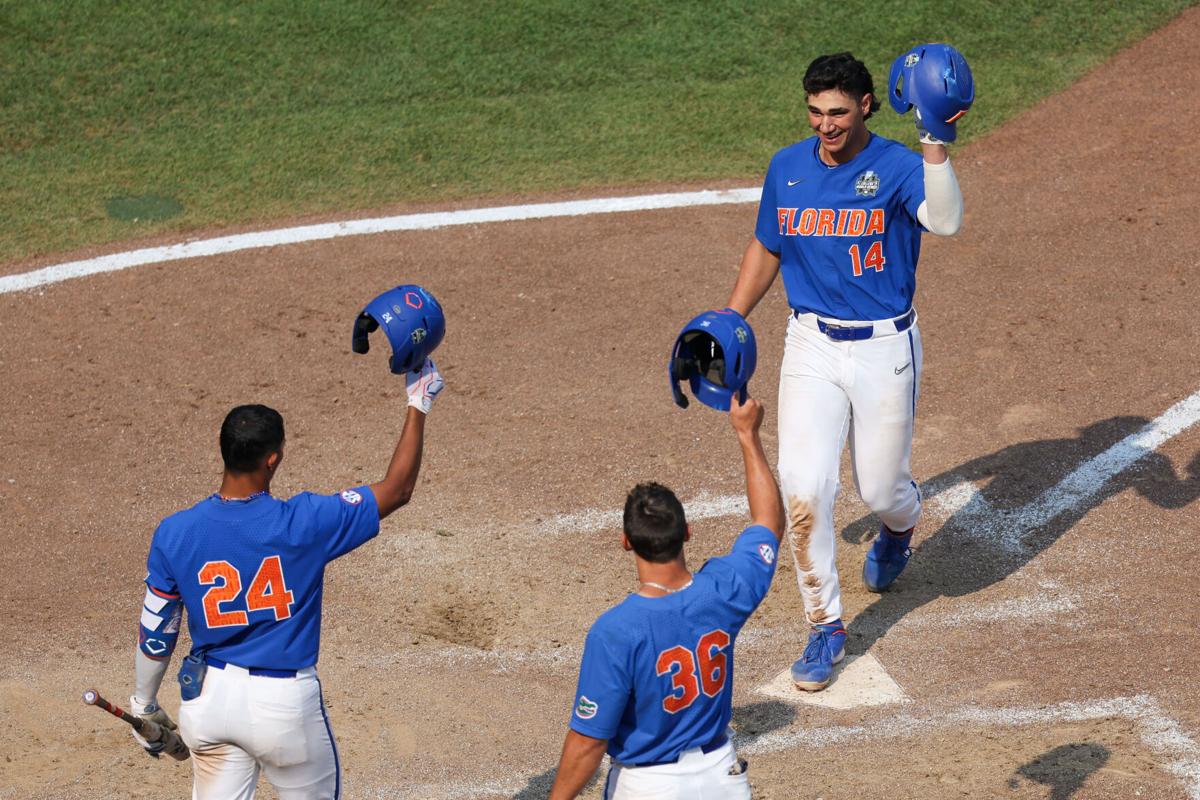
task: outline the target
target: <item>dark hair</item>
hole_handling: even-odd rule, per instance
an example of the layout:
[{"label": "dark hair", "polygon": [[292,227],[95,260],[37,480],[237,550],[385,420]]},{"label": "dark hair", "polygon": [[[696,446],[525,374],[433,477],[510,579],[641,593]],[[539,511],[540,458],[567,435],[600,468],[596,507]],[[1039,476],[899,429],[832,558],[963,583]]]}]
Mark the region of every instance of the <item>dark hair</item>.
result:
[{"label": "dark hair", "polygon": [[667,563],[679,556],[687,533],[687,525],[682,505],[671,490],[659,484],[651,482],[637,485],[629,493],[626,500],[623,519],[624,531],[635,553],[645,560],[656,563]]},{"label": "dark hair", "polygon": [[226,471],[243,473],[253,471],[259,467],[265,457],[281,449],[284,439],[283,419],[278,412],[264,405],[255,404],[236,406],[227,415],[220,429],[220,448]]},{"label": "dark hair", "polygon": [[849,52],[820,56],[810,63],[803,78],[803,86],[807,95],[813,95],[830,90],[839,90],[858,101],[868,94],[872,96],[870,109],[863,119],[869,119],[880,107],[880,102],[874,91],[873,80],[866,66]]}]

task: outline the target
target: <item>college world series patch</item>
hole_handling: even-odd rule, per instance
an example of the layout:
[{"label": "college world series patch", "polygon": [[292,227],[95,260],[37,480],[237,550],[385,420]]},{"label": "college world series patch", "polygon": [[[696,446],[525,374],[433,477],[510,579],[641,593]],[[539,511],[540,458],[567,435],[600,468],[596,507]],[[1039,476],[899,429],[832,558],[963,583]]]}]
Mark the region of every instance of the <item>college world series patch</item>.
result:
[{"label": "college world series patch", "polygon": [[775,558],[775,551],[769,544],[761,544],[759,547],[759,554],[763,561],[768,565],[772,564]]},{"label": "college world series patch", "polygon": [[362,502],[362,498],[361,494],[353,490],[346,490],[341,492],[340,496],[343,501],[351,505],[357,505]]},{"label": "college world series patch", "polygon": [[596,715],[598,708],[598,704],[590,700],[585,696],[581,695],[579,701],[575,710],[575,714],[582,719],[591,719]]}]

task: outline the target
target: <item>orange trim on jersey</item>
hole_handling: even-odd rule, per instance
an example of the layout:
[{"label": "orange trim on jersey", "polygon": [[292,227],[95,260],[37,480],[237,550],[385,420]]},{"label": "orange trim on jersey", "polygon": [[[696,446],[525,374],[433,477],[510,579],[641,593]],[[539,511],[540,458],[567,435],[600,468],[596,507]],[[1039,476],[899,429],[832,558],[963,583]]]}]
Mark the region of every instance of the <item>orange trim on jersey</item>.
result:
[{"label": "orange trim on jersey", "polygon": [[179,599],[180,595],[178,594],[174,594],[162,591],[148,584],[147,587],[151,592],[160,597],[167,599]]},{"label": "orange trim on jersey", "polygon": [[964,109],[956,113],[945,121],[948,124],[954,123],[964,116],[968,110]]}]

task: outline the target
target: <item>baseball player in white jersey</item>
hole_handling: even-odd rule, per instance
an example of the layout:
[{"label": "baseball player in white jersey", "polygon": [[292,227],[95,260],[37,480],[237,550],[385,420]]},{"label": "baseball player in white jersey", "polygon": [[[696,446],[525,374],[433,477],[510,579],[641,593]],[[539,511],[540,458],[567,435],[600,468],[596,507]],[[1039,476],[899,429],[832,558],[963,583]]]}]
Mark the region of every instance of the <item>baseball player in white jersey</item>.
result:
[{"label": "baseball player in white jersey", "polygon": [[900,575],[910,554],[909,544],[922,502],[909,466],[922,360],[921,341],[912,299],[922,231],[953,235],[961,225],[962,197],[943,142],[953,138],[953,122],[917,118],[922,154],[869,132],[865,122],[879,106],[868,69],[848,52],[814,59],[803,81],[812,136],[778,151],[767,170],[754,236],[746,249],[728,306],[748,317],[781,271],[791,309],[779,389],[779,469],[798,580],[811,633],[803,654],[792,667],[792,677],[799,688],[816,691],[827,686],[845,645],[833,515],[842,449],[849,435],[854,476],[861,497],[883,524],[866,561],[862,578],[871,591],[883,591]]}]

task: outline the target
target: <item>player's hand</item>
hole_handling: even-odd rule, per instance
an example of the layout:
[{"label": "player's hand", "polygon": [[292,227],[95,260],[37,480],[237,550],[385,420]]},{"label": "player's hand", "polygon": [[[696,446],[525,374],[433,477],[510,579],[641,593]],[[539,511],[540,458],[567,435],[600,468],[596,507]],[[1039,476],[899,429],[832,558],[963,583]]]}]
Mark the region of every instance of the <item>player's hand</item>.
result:
[{"label": "player's hand", "polygon": [[[161,707],[154,701],[143,703],[135,696],[130,696],[130,712],[137,716],[151,721],[168,730],[175,730],[178,726]],[[161,742],[150,743],[136,731],[131,728],[131,732],[135,740],[151,757],[158,758],[160,753],[164,751],[166,745]]]},{"label": "player's hand", "polygon": [[406,378],[406,386],[408,397],[408,405],[416,408],[426,415],[430,412],[434,400],[443,389],[445,384],[432,359],[427,358],[425,362],[420,369],[407,373]]},{"label": "player's hand", "polygon": [[921,144],[943,145],[946,143],[931,134],[925,127],[921,115],[920,109],[914,105],[913,109],[915,124],[919,140]]},{"label": "player's hand", "polygon": [[757,433],[762,423],[764,416],[764,410],[761,404],[754,398],[746,395],[744,402],[739,398],[740,392],[734,394],[731,400],[729,415],[732,426],[739,434],[751,435]]}]

